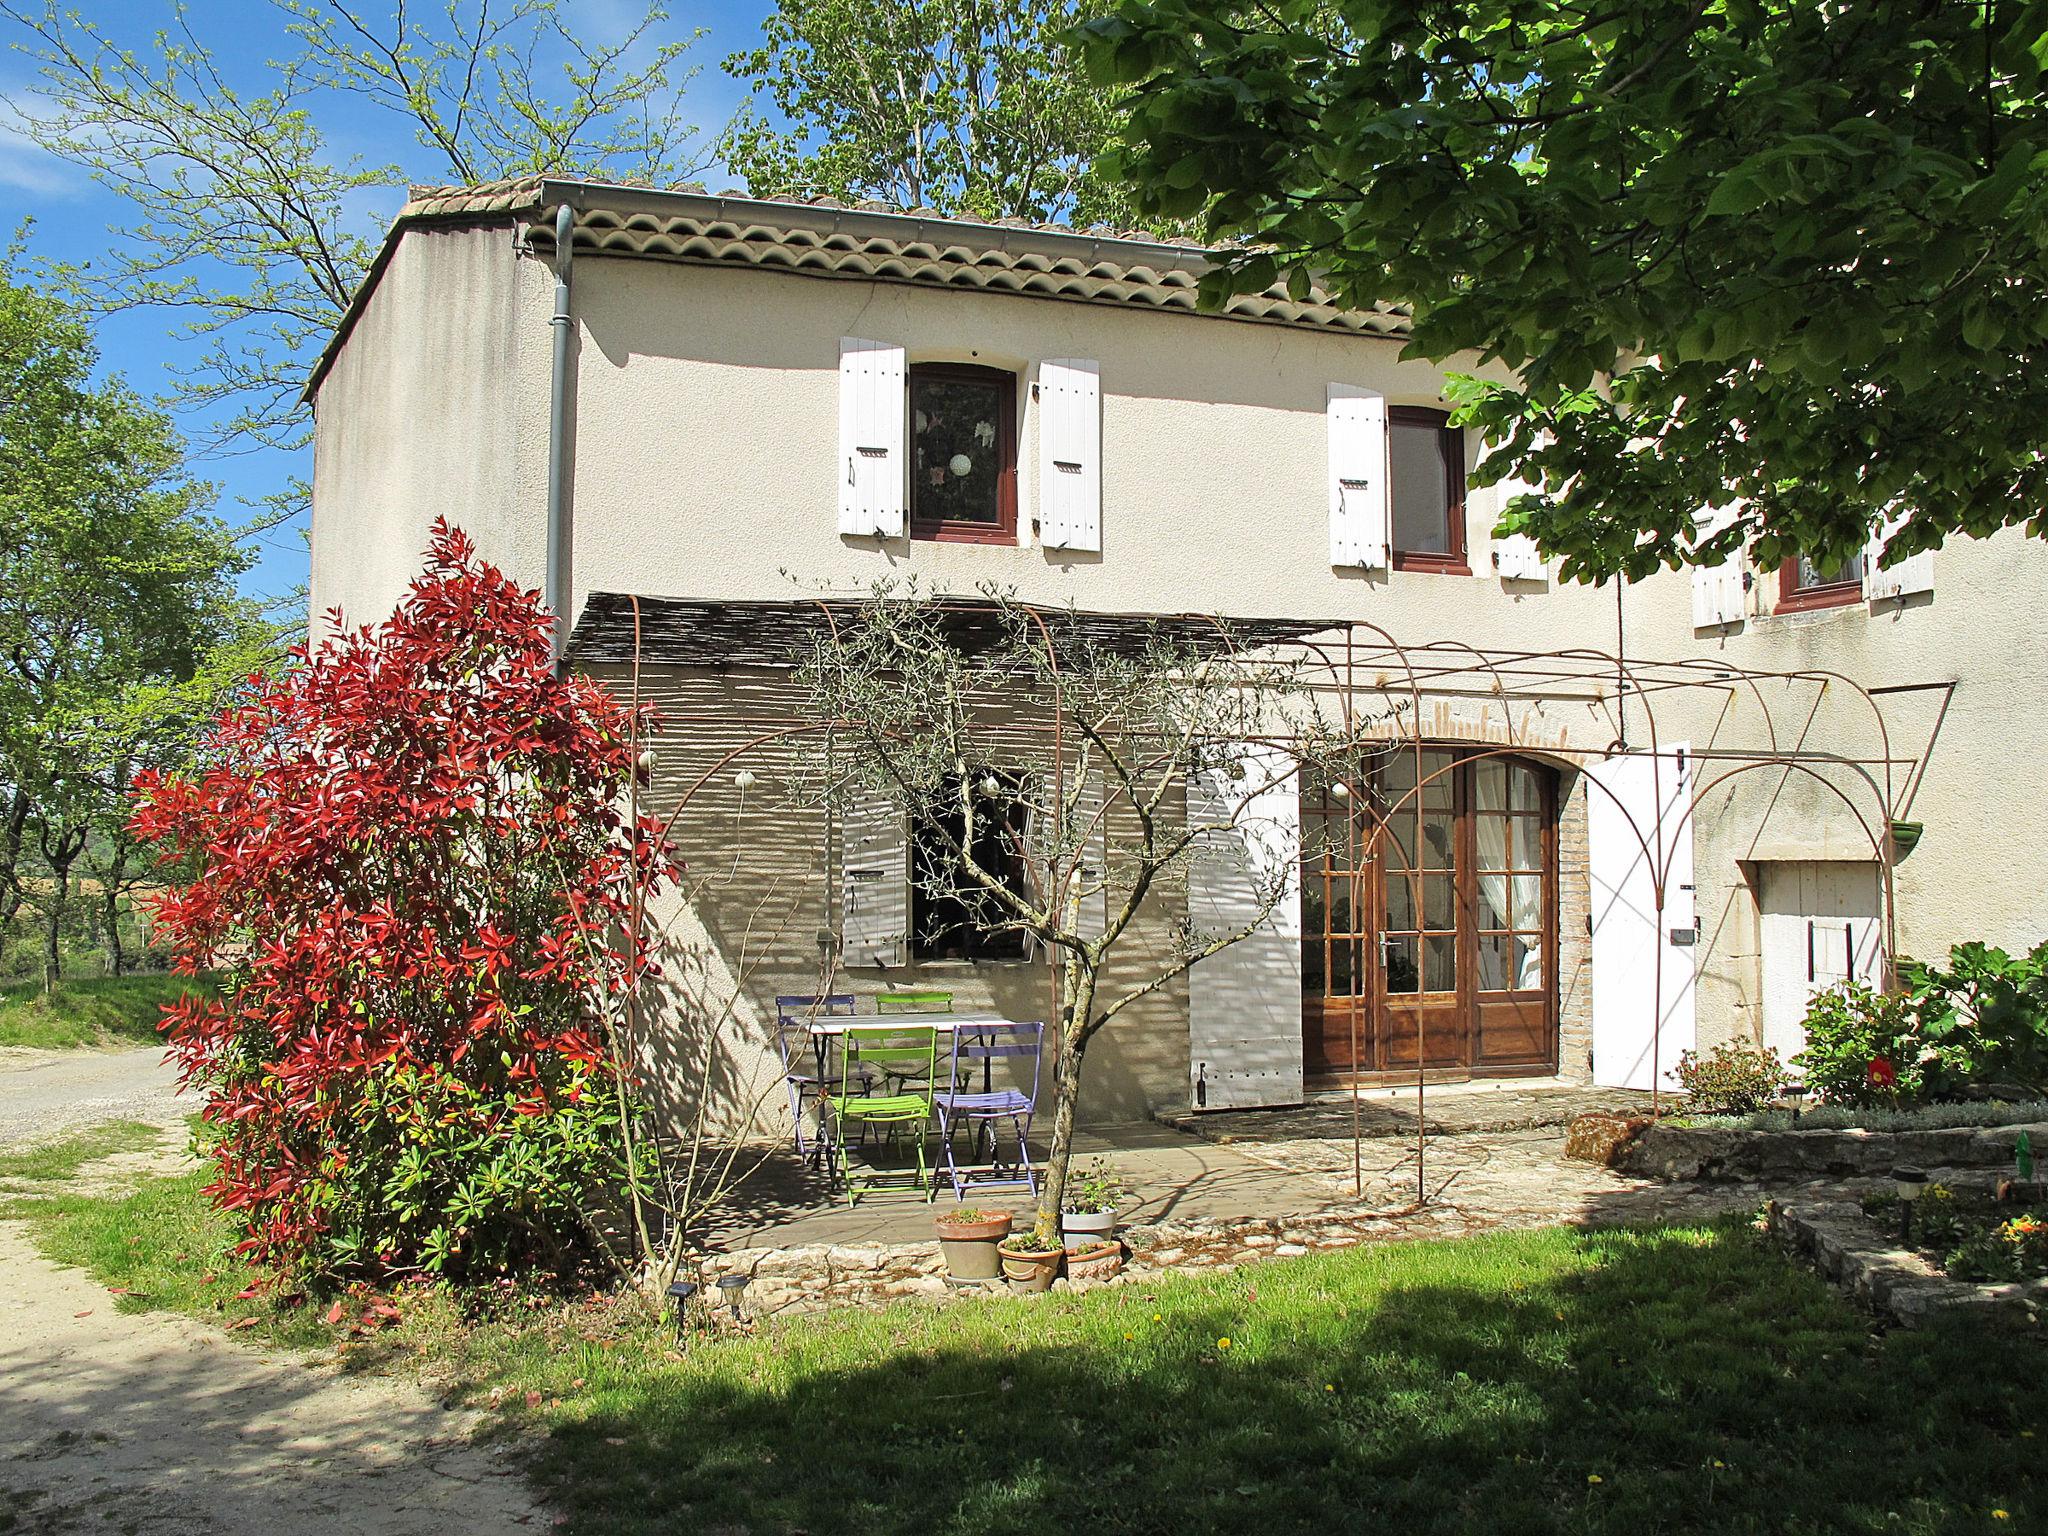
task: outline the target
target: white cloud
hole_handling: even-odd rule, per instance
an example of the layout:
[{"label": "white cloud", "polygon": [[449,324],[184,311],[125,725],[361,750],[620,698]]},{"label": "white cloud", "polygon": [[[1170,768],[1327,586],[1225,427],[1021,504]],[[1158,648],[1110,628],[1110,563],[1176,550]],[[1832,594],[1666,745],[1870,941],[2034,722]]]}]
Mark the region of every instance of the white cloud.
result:
[{"label": "white cloud", "polygon": [[25,127],[26,113],[4,93],[0,93],[0,186],[47,197],[70,197],[84,194],[91,187],[88,175],[39,147]]}]

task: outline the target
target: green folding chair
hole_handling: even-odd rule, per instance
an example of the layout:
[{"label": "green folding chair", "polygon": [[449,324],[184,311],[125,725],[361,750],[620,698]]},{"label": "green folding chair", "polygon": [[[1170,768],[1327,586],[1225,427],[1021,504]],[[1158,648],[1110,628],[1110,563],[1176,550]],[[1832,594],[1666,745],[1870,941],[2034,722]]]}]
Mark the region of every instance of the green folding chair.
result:
[{"label": "green folding chair", "polygon": [[[908,1015],[949,1015],[954,1009],[955,995],[951,990],[923,989],[877,993],[873,999],[877,1016]],[[895,1091],[905,1091],[916,1085],[916,1076],[913,1070],[888,1073],[889,1084]],[[929,1085],[931,1081],[928,1075],[924,1081]]]},{"label": "green folding chair", "polygon": [[[829,1097],[840,1174],[850,1207],[863,1194],[901,1176],[900,1171],[878,1169],[864,1163],[855,1165],[851,1137],[873,1125],[891,1136],[900,1128],[914,1130],[915,1188],[921,1189],[928,1203],[935,1195],[925,1156],[925,1132],[933,1112],[933,1076],[936,1070],[937,1031],[931,1026],[882,1024],[848,1027],[841,1036],[841,1075],[839,1091]],[[862,1091],[878,1074],[900,1085],[897,1092],[882,1094]]]}]

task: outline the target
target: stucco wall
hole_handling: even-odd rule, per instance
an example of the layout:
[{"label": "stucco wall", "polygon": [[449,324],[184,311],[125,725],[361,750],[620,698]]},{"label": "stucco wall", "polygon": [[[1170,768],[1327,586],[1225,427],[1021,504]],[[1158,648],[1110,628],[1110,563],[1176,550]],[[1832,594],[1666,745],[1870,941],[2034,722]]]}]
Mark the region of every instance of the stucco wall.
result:
[{"label": "stucco wall", "polygon": [[[1337,381],[1383,390],[1394,403],[1435,403],[1439,372],[1375,338],[1011,296],[592,256],[578,258],[568,585],[572,611],[591,590],[719,598],[784,598],[823,588],[854,592],[892,575],[959,592],[993,581],[1033,600],[1108,610],[1311,615],[1376,622],[1406,641],[1453,639],[1484,648],[1621,647],[1634,657],[1719,659],[1732,667],[1837,672],[1875,689],[1957,682],[1955,691],[1893,691],[1878,700],[1893,768],[1746,769],[1706,792],[1695,821],[1702,1042],[1754,1031],[1757,981],[1755,886],[1759,862],[1775,858],[1868,858],[1886,799],[1928,830],[1896,877],[1900,948],[1928,955],[1969,936],[2022,948],[2048,933],[2038,764],[2048,752],[2038,668],[2048,640],[2048,546],[2017,534],[1953,542],[1936,555],[1933,596],[1778,619],[1759,613],[1728,632],[1695,635],[1684,573],[1606,590],[1500,581],[1488,560],[1496,493],[1473,491],[1465,533],[1472,575],[1338,572],[1327,563],[1325,386]],[[550,269],[515,252],[512,231],[408,234],[319,396],[313,600],[374,618],[403,586],[436,513],[457,518],[522,582],[541,584]],[[1099,359],[1103,397],[1103,553],[1078,555],[1029,546],[1038,420],[1021,388],[1019,548],[845,538],[836,533],[838,338],[850,335],[903,343],[911,360],[969,360],[1030,373],[1047,356]],[[1847,682],[1814,677],[1751,687],[1739,679],[1655,697],[1655,736],[1699,752],[1703,785],[1740,768],[1736,755],[1770,748],[1887,756],[1870,702]],[[1508,709],[1431,702],[1422,725],[1434,740],[1519,739],[1569,765],[1621,738],[1641,747],[1653,736],[1646,706],[1600,695]],[[1185,996],[1170,994],[1099,1047],[1106,1113],[1184,1090]],[[1583,792],[1566,807],[1560,976],[1565,1068],[1579,1067],[1589,1026],[1584,973]],[[1028,1008],[1043,984],[981,966],[956,979],[963,999]],[[705,937],[735,943],[731,916],[712,913]],[[829,893],[813,858],[790,885]],[[807,955],[816,918],[803,914],[790,951]],[[789,848],[809,848],[816,828],[793,827]],[[1777,585],[1766,572],[1753,599],[1762,608]]]},{"label": "stucco wall", "polygon": [[310,609],[315,636],[325,632],[325,613],[338,605],[350,625],[382,619],[417,573],[435,517],[445,515],[476,537],[484,555],[527,586],[540,587],[543,576],[549,274],[535,262],[514,260],[511,230],[426,230],[412,231],[401,242],[316,397]]}]

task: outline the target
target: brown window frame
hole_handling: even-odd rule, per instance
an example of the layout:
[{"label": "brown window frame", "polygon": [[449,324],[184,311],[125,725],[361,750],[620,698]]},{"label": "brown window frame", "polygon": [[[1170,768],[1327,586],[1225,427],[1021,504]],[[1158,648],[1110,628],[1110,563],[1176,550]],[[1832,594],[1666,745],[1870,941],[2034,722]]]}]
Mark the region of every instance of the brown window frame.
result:
[{"label": "brown window frame", "polygon": [[1860,602],[1864,595],[1864,576],[1860,571],[1854,578],[1811,586],[1801,586],[1799,580],[1799,558],[1793,557],[1784,561],[1780,568],[1779,596],[1773,612],[1783,614],[1846,606]]},{"label": "brown window frame", "polygon": [[921,519],[918,515],[919,487],[910,467],[912,453],[905,451],[909,535],[912,539],[939,542],[1014,546],[1018,539],[1016,375],[1008,370],[977,364],[929,362],[912,364],[906,369],[905,396],[906,443],[915,442],[915,385],[920,378],[947,378],[999,386],[1001,403],[998,414],[998,434],[997,521],[993,524],[942,519]]},{"label": "brown window frame", "polygon": [[1434,427],[1438,430],[1439,446],[1445,463],[1449,501],[1446,511],[1448,550],[1439,552],[1402,551],[1394,544],[1391,491],[1388,502],[1388,527],[1389,553],[1392,569],[1456,575],[1471,575],[1466,546],[1466,483],[1462,429],[1450,425],[1448,412],[1425,407],[1393,406],[1388,409],[1389,433],[1397,425]]}]

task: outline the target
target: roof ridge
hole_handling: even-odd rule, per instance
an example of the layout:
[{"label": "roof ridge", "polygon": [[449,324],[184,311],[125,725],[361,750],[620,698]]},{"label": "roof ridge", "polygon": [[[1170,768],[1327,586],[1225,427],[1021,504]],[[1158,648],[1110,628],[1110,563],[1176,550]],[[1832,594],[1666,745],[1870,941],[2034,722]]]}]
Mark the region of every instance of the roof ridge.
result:
[{"label": "roof ridge", "polygon": [[523,175],[467,184],[412,184],[398,218],[442,216],[467,212],[502,212],[529,203],[536,206],[547,182],[593,187],[612,187],[649,192],[711,196],[800,209],[874,213],[988,228],[1147,243],[1201,252],[1216,248],[1192,237],[1135,227],[1121,228],[1105,224],[1077,226],[1053,220],[1037,221],[1016,215],[988,218],[945,212],[923,205],[905,209],[880,199],[845,200],[829,194],[799,195],[763,195],[732,187],[712,194],[702,181],[683,181],[660,186],[650,181],[552,173]]}]

